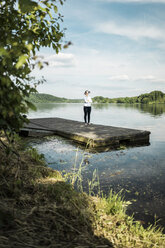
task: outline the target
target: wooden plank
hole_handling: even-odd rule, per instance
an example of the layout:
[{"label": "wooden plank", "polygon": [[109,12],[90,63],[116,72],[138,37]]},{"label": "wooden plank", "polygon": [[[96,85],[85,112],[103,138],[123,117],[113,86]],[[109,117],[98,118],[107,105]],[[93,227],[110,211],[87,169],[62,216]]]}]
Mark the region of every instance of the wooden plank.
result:
[{"label": "wooden plank", "polygon": [[110,126],[92,124],[87,126],[82,122],[76,121],[60,118],[38,118],[36,119],[30,119],[29,124],[25,124],[22,131],[30,130],[37,131],[45,131],[59,135],[73,140],[80,143],[86,144],[90,147],[96,147],[113,146],[118,145],[124,143],[132,144],[145,143],[149,143],[149,138],[150,132],[148,131],[138,130],[126,128]]}]

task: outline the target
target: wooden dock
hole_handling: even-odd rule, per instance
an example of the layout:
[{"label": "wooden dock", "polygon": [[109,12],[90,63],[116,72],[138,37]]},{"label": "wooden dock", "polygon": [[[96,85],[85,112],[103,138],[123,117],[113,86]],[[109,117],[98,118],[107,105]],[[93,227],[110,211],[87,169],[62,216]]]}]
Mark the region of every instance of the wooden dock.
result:
[{"label": "wooden dock", "polygon": [[76,121],[60,118],[39,118],[37,119],[30,119],[29,124],[25,124],[21,130],[21,134],[28,136],[37,136],[37,133],[48,134],[55,134],[75,141],[82,144],[88,145],[88,147],[92,147],[96,148],[99,147],[112,146],[110,147],[119,146],[122,144],[131,145],[138,145],[149,144],[149,138],[150,132],[148,131],[138,130],[118,127],[92,124],[87,126],[82,122]]}]

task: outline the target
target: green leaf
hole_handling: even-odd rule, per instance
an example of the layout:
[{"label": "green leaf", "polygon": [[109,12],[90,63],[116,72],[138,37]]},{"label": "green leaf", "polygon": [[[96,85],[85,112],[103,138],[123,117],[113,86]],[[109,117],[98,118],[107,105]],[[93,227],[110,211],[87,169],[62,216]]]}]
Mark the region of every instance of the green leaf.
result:
[{"label": "green leaf", "polygon": [[30,12],[34,10],[34,8],[38,7],[38,4],[36,2],[29,0],[19,0],[19,5],[21,12],[26,13],[26,12]]},{"label": "green leaf", "polygon": [[22,55],[21,57],[20,55],[18,62],[16,63],[16,67],[18,70],[21,66],[22,67],[23,64],[25,64],[28,57],[27,55]]},{"label": "green leaf", "polygon": [[58,11],[58,10],[57,6],[54,6],[54,10],[56,14]]},{"label": "green leaf", "polygon": [[31,51],[33,49],[33,45],[31,44],[27,44],[29,45],[25,45],[28,50]]},{"label": "green leaf", "polygon": [[36,111],[37,108],[36,107],[33,103],[26,100],[26,103],[29,108],[35,111]]},{"label": "green leaf", "polygon": [[51,19],[53,19],[52,15],[50,11],[48,11],[48,13]]},{"label": "green leaf", "polygon": [[0,47],[0,56],[3,56],[4,55],[9,57],[9,52],[8,52],[2,47]]}]

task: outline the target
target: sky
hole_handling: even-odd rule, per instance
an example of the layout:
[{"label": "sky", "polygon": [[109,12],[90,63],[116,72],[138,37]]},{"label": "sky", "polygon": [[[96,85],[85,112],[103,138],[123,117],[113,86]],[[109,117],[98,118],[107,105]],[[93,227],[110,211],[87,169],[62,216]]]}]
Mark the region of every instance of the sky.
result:
[{"label": "sky", "polygon": [[41,70],[35,69],[33,75],[37,78],[44,76],[46,82],[38,87],[38,92],[51,94],[59,97],[74,98],[82,98],[85,90],[91,90],[91,97],[98,96],[102,96],[111,98],[118,97],[135,96],[155,90],[160,90],[165,92],[165,0],[66,0],[63,6],[59,6],[59,11],[64,17],[64,21],[61,26],[66,28],[64,41],[72,41],[72,45],[66,49],[62,49],[58,55],[50,48],[42,48],[38,55],[42,55],[50,65]]}]

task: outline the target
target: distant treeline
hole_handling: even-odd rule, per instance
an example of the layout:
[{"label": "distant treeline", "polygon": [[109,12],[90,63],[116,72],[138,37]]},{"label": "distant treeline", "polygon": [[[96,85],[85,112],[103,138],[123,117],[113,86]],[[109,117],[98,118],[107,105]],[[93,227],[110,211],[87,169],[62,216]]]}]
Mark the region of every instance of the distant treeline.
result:
[{"label": "distant treeline", "polygon": [[[97,96],[93,98],[92,99],[94,103],[126,103],[131,104],[140,103],[144,104],[151,103],[165,103],[165,95],[163,92],[159,91],[152,91],[152,92],[139,95],[140,96],[130,97],[110,98],[101,96]],[[54,96],[49,94],[38,93],[34,93],[30,95],[30,99],[29,100],[33,103],[76,103],[82,103],[83,101],[83,99],[70,99],[59,97]]]},{"label": "distant treeline", "polygon": [[127,103],[131,104],[140,103],[144,104],[151,103],[165,103],[165,94],[163,92],[159,91],[152,91],[152,92],[139,95],[139,96],[132,97],[128,97],[112,98],[106,98],[101,96],[97,96],[93,98],[93,102],[98,103]]},{"label": "distant treeline", "polygon": [[30,99],[29,100],[33,103],[52,103],[50,102],[54,103],[52,102],[57,103],[79,103],[83,101],[80,99],[70,99],[58,97],[48,94],[38,93],[34,93],[30,95]]}]

